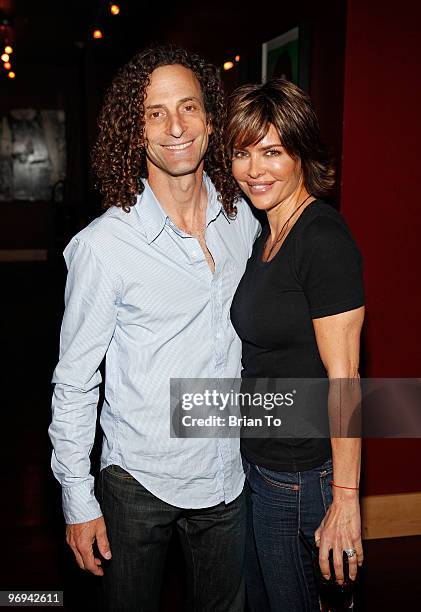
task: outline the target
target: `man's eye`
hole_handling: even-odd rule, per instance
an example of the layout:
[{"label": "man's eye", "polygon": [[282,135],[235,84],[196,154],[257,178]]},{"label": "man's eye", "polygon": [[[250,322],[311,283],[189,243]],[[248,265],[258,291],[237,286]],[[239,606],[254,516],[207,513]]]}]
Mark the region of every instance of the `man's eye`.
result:
[{"label": "man's eye", "polygon": [[150,118],[153,119],[157,119],[161,117],[163,113],[161,112],[163,111],[152,111],[149,115]]},{"label": "man's eye", "polygon": [[195,110],[195,106],[191,104],[184,106],[186,112],[191,112]]}]

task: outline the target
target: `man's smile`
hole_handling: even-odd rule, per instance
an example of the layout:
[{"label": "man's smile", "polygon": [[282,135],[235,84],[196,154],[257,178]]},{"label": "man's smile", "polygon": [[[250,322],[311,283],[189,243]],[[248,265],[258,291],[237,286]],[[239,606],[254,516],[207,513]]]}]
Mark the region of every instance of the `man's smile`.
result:
[{"label": "man's smile", "polygon": [[184,143],[179,144],[175,145],[160,145],[167,149],[177,151],[186,149],[192,145],[193,141],[194,140],[191,140]]}]

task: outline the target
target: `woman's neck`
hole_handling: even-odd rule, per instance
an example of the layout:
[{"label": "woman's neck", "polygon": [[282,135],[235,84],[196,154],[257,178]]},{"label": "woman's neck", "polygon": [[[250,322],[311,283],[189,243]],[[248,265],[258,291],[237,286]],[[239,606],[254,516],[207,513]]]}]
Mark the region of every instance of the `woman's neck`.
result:
[{"label": "woman's neck", "polygon": [[[273,242],[283,231],[283,229],[289,231],[300,215],[308,204],[316,198],[311,196],[305,187],[301,185],[296,191],[267,212],[267,216],[270,228],[271,238]],[[288,227],[284,226],[288,221]]]}]

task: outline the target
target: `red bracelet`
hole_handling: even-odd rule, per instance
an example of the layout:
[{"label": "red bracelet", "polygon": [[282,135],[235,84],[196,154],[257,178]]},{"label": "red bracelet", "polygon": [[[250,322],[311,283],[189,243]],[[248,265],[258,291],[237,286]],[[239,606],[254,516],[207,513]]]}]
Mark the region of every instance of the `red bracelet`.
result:
[{"label": "red bracelet", "polygon": [[347,487],[338,485],[333,482],[335,481],[330,481],[330,485],[335,487],[338,488],[350,490],[359,490],[359,487]]}]

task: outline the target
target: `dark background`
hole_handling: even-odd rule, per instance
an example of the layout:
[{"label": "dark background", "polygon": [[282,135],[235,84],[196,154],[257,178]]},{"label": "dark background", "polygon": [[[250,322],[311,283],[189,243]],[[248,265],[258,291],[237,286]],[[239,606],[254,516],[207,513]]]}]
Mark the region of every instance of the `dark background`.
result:
[{"label": "dark background", "polygon": [[[362,371],[364,376],[417,377],[421,367],[420,331],[421,293],[419,285],[421,220],[419,187],[420,105],[419,52],[420,16],[417,1],[339,0],[253,3],[216,1],[205,3],[186,1],[169,4],[122,0],[119,17],[107,17],[105,0],[44,1],[0,0],[0,8],[12,16],[15,37],[13,63],[17,78],[12,82],[0,71],[0,113],[19,108],[62,109],[66,112],[67,170],[64,202],[1,202],[0,265],[3,293],[0,330],[3,341],[4,375],[1,513],[3,549],[0,588],[38,589],[55,588],[65,591],[66,610],[78,610],[92,604],[95,579],[78,571],[65,547],[59,488],[49,471],[50,446],[46,431],[50,419],[51,375],[57,359],[59,326],[63,307],[62,293],[65,275],[61,252],[69,238],[101,211],[99,198],[90,187],[88,155],[96,135],[96,119],[105,90],[117,68],[137,50],[150,43],[170,41],[200,53],[219,66],[239,53],[241,60],[230,72],[221,72],[227,93],[240,83],[260,80],[261,44],[298,24],[305,35],[310,93],[317,110],[323,134],[336,159],[339,177],[335,200],[350,225],[364,256],[368,314],[364,333]],[[366,541],[367,558],[363,589],[364,610],[415,610],[420,599],[419,562],[421,537]],[[369,440],[364,444],[363,495],[395,494],[421,491],[421,440]],[[183,576],[175,546],[170,556],[164,608],[168,610],[182,610]],[[93,41],[90,36],[94,24],[104,30],[104,40]]]}]

